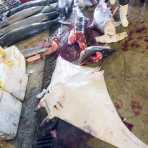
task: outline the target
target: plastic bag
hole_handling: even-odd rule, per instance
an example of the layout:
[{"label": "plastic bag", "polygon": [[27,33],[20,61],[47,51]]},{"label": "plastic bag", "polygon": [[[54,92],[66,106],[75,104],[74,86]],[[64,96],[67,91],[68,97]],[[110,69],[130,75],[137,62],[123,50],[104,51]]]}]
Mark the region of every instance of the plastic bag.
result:
[{"label": "plastic bag", "polygon": [[1,48],[0,51],[0,89],[10,93],[14,95],[17,98],[21,100],[23,100],[25,95],[26,88],[28,77],[26,73],[26,67],[25,60],[23,56],[19,50],[14,46],[10,47],[5,49],[5,50]]},{"label": "plastic bag", "polygon": [[21,113],[22,103],[8,93],[4,91],[1,91],[0,89],[0,138],[5,139],[13,139],[16,135],[18,127],[20,115]]}]

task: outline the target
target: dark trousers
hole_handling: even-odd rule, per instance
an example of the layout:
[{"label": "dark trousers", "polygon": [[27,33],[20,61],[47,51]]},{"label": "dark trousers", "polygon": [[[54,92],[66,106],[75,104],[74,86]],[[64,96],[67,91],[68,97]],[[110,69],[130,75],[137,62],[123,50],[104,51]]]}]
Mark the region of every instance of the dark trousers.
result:
[{"label": "dark trousers", "polygon": [[129,0],[118,0],[120,5],[127,5],[129,2]]},{"label": "dark trousers", "polygon": [[[129,2],[129,0],[118,0],[119,4],[122,5],[127,5]],[[110,0],[105,0],[107,2]],[[99,1],[100,0],[98,0],[98,1]]]}]

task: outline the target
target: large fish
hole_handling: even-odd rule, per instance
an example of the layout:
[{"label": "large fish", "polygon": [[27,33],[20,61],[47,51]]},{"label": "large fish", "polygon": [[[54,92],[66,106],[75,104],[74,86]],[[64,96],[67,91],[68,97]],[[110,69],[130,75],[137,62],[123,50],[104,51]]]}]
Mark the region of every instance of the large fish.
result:
[{"label": "large fish", "polygon": [[44,106],[47,112],[50,119],[55,117],[59,118],[88,133],[95,137],[113,145],[114,146],[120,148],[148,148],[148,146],[139,139],[132,133],[130,132],[121,120],[117,112],[109,95],[105,82],[104,78],[103,71],[99,71],[99,68],[92,68],[80,66],[71,63],[65,60],[59,56],[57,60],[56,67],[54,71],[52,76],[50,85],[48,86],[47,91],[48,91],[40,102],[39,106]]},{"label": "large fish", "polygon": [[58,0],[58,8],[60,12],[62,18],[63,17],[64,19],[65,16],[68,17],[70,13],[71,9],[72,11],[73,0]]},{"label": "large fish", "polygon": [[28,24],[41,23],[41,22],[50,20],[58,17],[58,12],[56,11],[52,11],[54,12],[46,13],[40,13],[27,18],[19,21],[13,24],[11,24],[5,27],[0,29],[0,36],[1,36],[18,28],[22,28],[23,27],[28,26]]},{"label": "large fish", "polygon": [[27,2],[23,4],[22,4],[19,6],[15,8],[11,9],[8,11],[8,15],[10,16],[24,9],[31,8],[29,7],[42,6],[46,6],[52,3],[54,3],[58,1],[56,0],[35,0],[33,1]]},{"label": "large fish", "polygon": [[58,23],[59,19],[54,19],[52,20],[40,23],[28,24],[29,25],[21,28],[19,28],[14,30],[8,33],[1,37],[0,38],[0,46],[8,46],[13,44],[17,42],[32,36],[48,29],[53,25],[58,25]]},{"label": "large fish", "polygon": [[4,13],[4,12],[8,11],[8,6],[7,6],[4,4],[3,3],[1,0],[0,5],[0,14]]},{"label": "large fish", "polygon": [[[80,64],[85,64],[86,61],[87,63],[87,59],[88,61],[91,57],[95,56],[94,59],[95,57],[97,61],[100,60],[101,60],[110,56],[111,55],[113,55],[111,54],[117,50],[113,49],[112,49],[108,47],[102,46],[89,46],[91,47],[87,47],[82,53],[81,51],[81,55],[79,61]],[[100,59],[97,60],[96,54],[99,53],[100,57],[101,55]]]},{"label": "large fish", "polygon": [[1,28],[8,25],[16,22],[25,18],[33,15],[39,12],[43,9],[43,6],[38,6],[36,7],[28,8],[16,13],[13,15],[7,18],[6,17],[6,21],[5,19],[0,25],[0,29]]},{"label": "large fish", "polygon": [[55,4],[51,4],[49,5],[44,7],[41,12],[44,13],[48,13],[52,11],[57,11],[57,3],[53,3]]}]

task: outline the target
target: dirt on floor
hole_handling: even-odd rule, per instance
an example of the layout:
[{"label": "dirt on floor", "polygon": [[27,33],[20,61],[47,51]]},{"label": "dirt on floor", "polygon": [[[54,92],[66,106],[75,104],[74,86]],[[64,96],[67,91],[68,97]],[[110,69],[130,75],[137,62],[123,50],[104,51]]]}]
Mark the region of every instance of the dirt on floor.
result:
[{"label": "dirt on floor", "polygon": [[130,8],[129,14],[129,18],[130,22],[128,30],[128,38],[120,43],[113,44],[112,46],[118,50],[115,54],[105,61],[103,67],[105,75],[105,78],[110,95],[120,115],[125,118],[131,123],[133,124],[133,128],[132,132],[139,138],[143,141],[148,144],[148,106],[148,66],[147,68],[148,62],[148,11],[145,10],[144,17],[143,19],[142,15],[143,15],[141,10],[137,8]]},{"label": "dirt on floor", "polygon": [[[125,40],[111,45],[112,47],[117,49],[117,52],[109,58],[104,61],[102,67],[104,70],[105,79],[109,93],[117,109],[118,113],[130,123],[133,124],[132,132],[139,138],[144,142],[148,144],[148,65],[148,11],[141,12],[141,8],[130,8],[129,13],[129,19],[130,23],[128,29],[128,38]],[[29,78],[25,100],[23,104],[22,113],[21,117],[17,136],[15,140],[11,141],[11,145],[7,144],[0,143],[0,148],[5,148],[13,146],[17,148],[31,148],[35,138],[35,133],[37,125],[35,117],[36,115],[35,109],[37,102],[35,95],[40,92],[42,88],[46,88],[50,81],[51,76],[54,69],[56,59],[54,55],[50,55],[47,60],[41,60],[35,63],[27,65],[27,71],[29,74]],[[108,148],[113,147],[92,137],[86,137],[84,133],[80,136],[80,131],[77,133],[75,128],[62,121],[60,121],[59,131],[61,134],[61,142],[66,140],[62,136],[68,134],[64,137],[69,139],[72,145],[76,145],[70,148]],[[22,42],[17,45],[20,49],[31,47],[35,46],[38,42],[47,38],[47,33],[43,33],[41,34]],[[122,31],[121,27],[119,27],[117,31]]]}]

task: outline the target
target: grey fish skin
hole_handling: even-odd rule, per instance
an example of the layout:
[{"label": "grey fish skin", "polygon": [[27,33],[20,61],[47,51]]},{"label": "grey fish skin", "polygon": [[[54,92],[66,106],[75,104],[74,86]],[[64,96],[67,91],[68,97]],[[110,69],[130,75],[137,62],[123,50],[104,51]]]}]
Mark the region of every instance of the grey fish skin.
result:
[{"label": "grey fish skin", "polygon": [[53,3],[55,4],[50,4],[49,6],[45,6],[42,10],[41,12],[44,13],[48,13],[52,11],[57,11],[57,3]]},{"label": "grey fish skin", "polygon": [[81,54],[79,61],[79,63],[82,63],[88,58],[97,52],[98,52],[102,53],[103,57],[103,59],[108,57],[109,56],[114,52],[117,50],[113,49],[112,49],[104,47],[95,46],[91,46],[87,48],[86,48],[84,52],[84,53]]},{"label": "grey fish skin", "polygon": [[54,25],[58,25],[59,24],[58,20],[59,22],[59,19],[56,19],[52,20],[40,23],[35,23],[31,25],[29,23],[27,27],[17,29],[10,32],[1,37],[0,38],[0,46],[9,46],[16,43],[17,42],[32,36],[34,36],[34,35],[46,30],[50,27]]},{"label": "grey fish skin", "polygon": [[71,12],[72,11],[72,7],[74,0],[58,0],[58,6],[57,6],[60,13],[61,17],[62,18],[66,17],[67,18]]},{"label": "grey fish skin", "polygon": [[40,13],[27,18],[17,22],[13,24],[11,24],[1,29],[0,30],[0,36],[4,35],[5,34],[18,28],[24,27],[29,25],[28,24],[40,23],[44,21],[46,21],[57,18],[59,16],[58,12],[54,11],[53,12],[47,13]]},{"label": "grey fish skin", "polygon": [[43,9],[43,6],[36,6],[38,7],[34,7],[23,10],[7,18],[7,20],[2,23],[1,22],[0,28],[4,27],[8,25],[16,22],[25,18],[33,15],[39,12]]},{"label": "grey fish skin", "polygon": [[50,4],[55,3],[58,1],[56,0],[35,0],[33,1],[27,2],[23,4],[22,4],[19,6],[15,8],[11,9],[8,11],[7,10],[8,16],[10,16],[18,12],[23,10],[24,9],[31,8],[29,7],[42,6],[46,6]]}]

